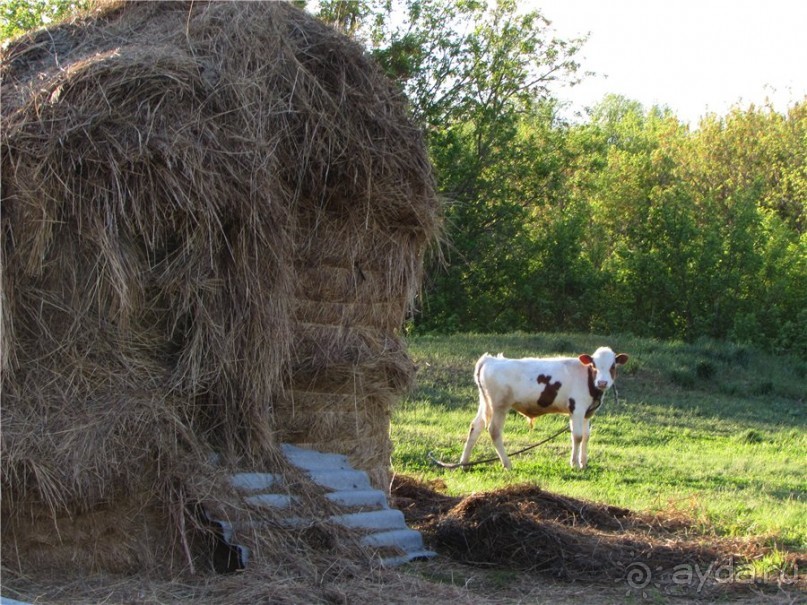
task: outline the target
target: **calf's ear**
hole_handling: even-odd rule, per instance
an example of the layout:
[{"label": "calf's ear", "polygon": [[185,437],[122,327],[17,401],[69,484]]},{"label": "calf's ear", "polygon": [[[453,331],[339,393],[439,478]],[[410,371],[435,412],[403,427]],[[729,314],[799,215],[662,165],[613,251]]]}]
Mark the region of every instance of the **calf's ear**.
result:
[{"label": "calf's ear", "polygon": [[617,365],[622,365],[626,364],[629,358],[630,357],[626,354],[622,353],[622,354],[617,355],[615,360]]},{"label": "calf's ear", "polygon": [[593,359],[590,355],[586,354],[581,354],[578,358],[581,363],[585,365],[593,365],[594,363]]}]

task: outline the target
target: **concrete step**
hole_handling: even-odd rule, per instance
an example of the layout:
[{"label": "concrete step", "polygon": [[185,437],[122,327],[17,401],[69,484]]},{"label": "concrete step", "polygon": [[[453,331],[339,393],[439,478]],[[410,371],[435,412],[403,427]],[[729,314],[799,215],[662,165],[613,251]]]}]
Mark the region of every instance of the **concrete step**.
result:
[{"label": "concrete step", "polygon": [[0,605],[28,605],[28,603],[5,597],[0,596]]},{"label": "concrete step", "polygon": [[408,563],[412,561],[425,560],[437,556],[437,553],[427,550],[420,550],[422,551],[408,552],[401,556],[382,557],[380,560],[381,565],[388,568],[395,567]]},{"label": "concrete step", "polygon": [[230,477],[231,484],[239,491],[245,493],[252,493],[271,490],[280,486],[283,482],[282,477],[278,475],[269,473],[256,473],[238,473]]},{"label": "concrete step", "polygon": [[284,494],[266,493],[268,494],[259,494],[247,497],[244,500],[249,504],[256,507],[282,509],[290,508],[294,504],[298,502],[298,500],[295,496]]},{"label": "concrete step", "polygon": [[309,471],[309,475],[313,481],[322,486],[334,491],[365,490],[373,489],[370,484],[368,475],[363,471],[338,469],[323,469]]},{"label": "concrete step", "polygon": [[361,507],[368,509],[388,508],[387,497],[381,490],[352,490],[331,492],[326,494],[326,498],[333,503],[344,507],[355,508]]},{"label": "concrete step", "polygon": [[345,527],[357,529],[378,530],[403,529],[407,528],[403,514],[401,511],[394,509],[383,509],[383,510],[332,516],[331,520]]},{"label": "concrete step", "polygon": [[398,548],[406,552],[416,552],[424,549],[423,539],[420,533],[407,527],[406,529],[395,529],[387,531],[374,533],[363,537],[360,542],[367,546],[378,548],[389,547]]},{"label": "concrete step", "polygon": [[324,453],[314,450],[302,448],[288,444],[282,444],[281,449],[291,463],[300,468],[311,471],[322,470],[353,470],[345,455],[328,453]]}]

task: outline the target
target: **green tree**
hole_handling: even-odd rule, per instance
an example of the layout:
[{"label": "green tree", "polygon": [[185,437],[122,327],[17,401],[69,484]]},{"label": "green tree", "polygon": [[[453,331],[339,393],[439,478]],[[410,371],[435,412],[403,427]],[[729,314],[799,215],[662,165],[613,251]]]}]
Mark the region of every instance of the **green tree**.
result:
[{"label": "green tree", "polygon": [[[320,0],[316,9],[318,18],[348,35],[357,36],[367,19],[374,9],[373,3],[365,0]],[[305,6],[306,2],[297,2],[298,5]]]},{"label": "green tree", "polygon": [[807,283],[799,234],[805,198],[798,193],[804,169],[803,152],[795,142],[804,130],[792,121],[802,119],[797,107],[784,116],[764,109],[733,110],[725,119],[710,115],[694,132],[682,125],[669,112],[654,108],[646,112],[640,105],[619,97],[610,97],[594,110],[590,123],[577,128],[571,139],[584,146],[574,182],[582,182],[590,200],[595,246],[589,248],[589,257],[601,276],[609,306],[590,319],[592,325],[606,331],[625,330],[653,336],[692,339],[704,336],[741,340],[757,344],[798,349],[807,338],[804,309]]},{"label": "green tree", "polygon": [[0,39],[4,40],[21,34],[27,31],[51,24],[87,8],[90,0],[3,0],[0,10]]},{"label": "green tree", "polygon": [[548,23],[538,12],[520,14],[513,0],[503,0],[490,10],[485,2],[428,0],[407,2],[398,23],[390,19],[376,20],[371,36],[377,57],[391,76],[398,80],[411,101],[413,115],[425,128],[441,192],[446,198],[449,245],[446,270],[434,269],[427,287],[427,303],[417,323],[424,329],[506,329],[538,327],[528,323],[534,285],[528,279],[535,254],[535,232],[532,226],[534,193],[546,187],[533,181],[547,180],[546,170],[534,176],[523,173],[534,157],[549,159],[547,137],[530,137],[527,130],[540,119],[554,121],[553,105],[543,103],[548,97],[547,86],[558,80],[573,82],[578,66],[574,59],[581,41],[562,41],[549,36]]}]

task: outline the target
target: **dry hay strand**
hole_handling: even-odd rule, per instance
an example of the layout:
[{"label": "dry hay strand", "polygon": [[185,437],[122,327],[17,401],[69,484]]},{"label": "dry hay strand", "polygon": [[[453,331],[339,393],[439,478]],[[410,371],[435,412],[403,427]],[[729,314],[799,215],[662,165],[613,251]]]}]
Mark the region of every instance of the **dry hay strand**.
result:
[{"label": "dry hay strand", "polygon": [[[442,554],[467,564],[543,573],[564,581],[600,582],[611,586],[626,579],[626,574],[639,563],[652,571],[654,585],[671,594],[707,596],[730,590],[775,589],[777,579],[749,582],[718,583],[714,576],[688,584],[673,579],[676,568],[698,569],[703,573],[725,565],[735,570],[770,551],[762,545],[703,534],[691,522],[679,516],[641,514],[625,509],[553,494],[533,485],[517,485],[460,498],[447,496],[409,477],[395,475],[391,488],[393,504],[404,512],[409,524],[421,531],[430,547]],[[803,557],[790,553],[787,564],[797,569],[804,564]]]},{"label": "dry hay strand", "polygon": [[106,574],[77,578],[73,576],[45,576],[39,573],[24,575],[4,570],[4,596],[32,603],[69,603],[73,605],[105,603],[191,603],[195,605],[217,605],[223,603],[270,603],[279,605],[360,604],[374,605],[384,603],[405,605],[456,604],[481,605],[502,603],[501,598],[484,598],[464,588],[431,581],[411,572],[365,567],[351,561],[332,557],[327,561],[310,559],[298,567],[269,566],[249,569],[230,575],[197,574],[193,576],[179,575],[169,578],[157,576],[130,576]]},{"label": "dry hay strand", "polygon": [[397,394],[410,388],[413,382],[415,367],[406,350],[404,342],[397,336],[364,326],[340,326],[300,323],[294,329],[295,340],[292,363],[292,384],[295,388],[320,392],[354,392],[358,389],[363,389],[369,394]]},{"label": "dry hay strand", "polygon": [[343,444],[380,482],[389,454],[388,418],[391,405],[410,384],[414,370],[398,332],[419,287],[425,248],[439,236],[440,211],[422,135],[409,120],[404,98],[356,44],[289,4],[266,2],[141,2],[105,4],[85,17],[10,40],[0,58],[2,85],[0,173],[2,177],[1,358],[3,399],[0,477],[3,521],[22,526],[24,518],[48,518],[58,532],[67,532],[77,518],[94,515],[102,534],[107,510],[127,511],[132,500],[144,511],[161,511],[173,529],[160,533],[182,547],[194,502],[226,500],[218,470],[206,463],[213,451],[221,453],[229,471],[255,469],[286,473],[277,436],[289,433],[288,402],[293,391],[345,393],[346,384],[359,389],[354,399],[335,397],[327,414],[304,430],[294,424],[295,438],[327,450],[329,440],[347,424],[337,413],[375,424],[362,449]]},{"label": "dry hay strand", "polygon": [[295,303],[294,315],[296,320],[301,323],[305,323],[334,326],[355,324],[383,329],[391,322],[391,318],[399,317],[404,314],[404,306],[402,301],[380,302],[367,302],[362,300],[346,302],[334,302],[297,299]]},{"label": "dry hay strand", "polygon": [[445,514],[460,502],[461,498],[444,494],[445,483],[440,480],[434,480],[426,484],[406,475],[396,474],[392,477],[390,503],[404,513],[408,521],[422,525],[431,521]]},{"label": "dry hay strand", "polygon": [[[389,430],[391,403],[389,399],[351,394],[337,395],[325,393],[296,392],[291,394],[298,412],[291,414],[283,433],[290,437],[300,434],[300,438],[288,439],[299,442],[303,436],[313,433],[329,441],[344,439],[373,439],[380,432],[385,432]],[[344,412],[349,409],[353,410],[352,415]]]}]

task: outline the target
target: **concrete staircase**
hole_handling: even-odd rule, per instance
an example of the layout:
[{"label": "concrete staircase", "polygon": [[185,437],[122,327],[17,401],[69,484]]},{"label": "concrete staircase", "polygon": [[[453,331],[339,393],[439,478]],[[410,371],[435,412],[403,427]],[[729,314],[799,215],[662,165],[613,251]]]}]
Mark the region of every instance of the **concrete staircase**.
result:
[{"label": "concrete staircase", "polygon": [[[360,533],[362,544],[378,551],[380,564],[387,567],[400,565],[413,560],[433,557],[437,554],[425,548],[420,533],[407,527],[403,514],[398,510],[389,507],[385,493],[372,487],[366,472],[353,469],[344,455],[327,453],[285,444],[281,448],[290,463],[307,473],[313,481],[327,490],[326,498],[340,508],[349,512],[328,517],[329,521]],[[291,525],[309,525],[311,520],[298,517],[293,514],[296,497],[285,490],[283,476],[267,473],[239,473],[231,476],[232,485],[241,493],[246,503],[256,508],[289,509],[290,515],[283,521]],[[214,567],[219,571],[232,571],[245,568],[249,561],[249,548],[237,543],[236,533],[231,522],[208,516],[207,521],[217,529],[220,539],[214,554]]]}]

